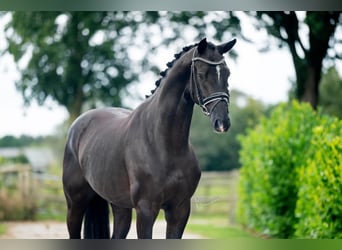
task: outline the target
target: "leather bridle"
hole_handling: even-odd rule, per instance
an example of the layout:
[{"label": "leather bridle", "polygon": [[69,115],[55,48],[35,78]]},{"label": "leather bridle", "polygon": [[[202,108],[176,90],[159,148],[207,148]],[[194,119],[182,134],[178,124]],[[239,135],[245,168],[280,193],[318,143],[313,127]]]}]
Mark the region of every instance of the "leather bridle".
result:
[{"label": "leather bridle", "polygon": [[[196,96],[198,101],[198,105],[201,107],[202,111],[205,115],[210,116],[212,112],[215,108],[219,102],[223,101],[227,103],[228,106],[229,102],[229,94],[228,94],[224,92],[215,92],[206,97],[203,97],[201,90],[195,76],[195,70],[196,72],[195,63],[196,61],[200,61],[210,65],[219,65],[223,63],[224,63],[224,58],[217,62],[208,60],[200,57],[195,57],[195,53],[196,49],[194,49],[192,60],[191,69],[191,80],[195,86],[196,92]],[[210,109],[207,108],[207,105],[211,103],[214,103]],[[191,87],[192,83],[190,83],[190,88],[193,88]],[[191,95],[193,95],[192,89],[191,91]]]}]

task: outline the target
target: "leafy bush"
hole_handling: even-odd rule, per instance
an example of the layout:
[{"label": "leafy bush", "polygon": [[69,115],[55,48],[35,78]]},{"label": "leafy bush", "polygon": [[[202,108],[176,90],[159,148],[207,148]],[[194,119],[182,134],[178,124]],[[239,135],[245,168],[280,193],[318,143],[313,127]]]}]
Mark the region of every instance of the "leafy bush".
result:
[{"label": "leafy bush", "polygon": [[295,211],[298,192],[298,169],[304,165],[313,135],[313,128],[319,124],[319,117],[311,108],[308,104],[300,104],[294,101],[290,105],[283,104],[273,110],[270,117],[262,119],[260,124],[253,130],[249,130],[246,136],[241,136],[240,140],[242,147],[240,154],[240,159],[242,166],[240,174],[239,188],[238,217],[241,223],[252,229],[272,237],[276,237],[287,238],[293,236],[296,224],[298,220],[295,216]]},{"label": "leafy bush", "polygon": [[320,125],[313,130],[314,135],[312,139],[311,147],[305,167],[301,168],[299,172],[299,181],[300,185],[296,210],[296,215],[299,220],[295,235],[300,238],[342,238],[342,121],[327,117],[322,120]]}]

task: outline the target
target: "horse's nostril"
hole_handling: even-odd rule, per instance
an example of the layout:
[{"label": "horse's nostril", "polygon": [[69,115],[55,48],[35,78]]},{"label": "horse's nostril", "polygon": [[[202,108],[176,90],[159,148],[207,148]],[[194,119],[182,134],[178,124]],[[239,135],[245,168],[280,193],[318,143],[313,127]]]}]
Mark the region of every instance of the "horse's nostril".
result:
[{"label": "horse's nostril", "polygon": [[223,122],[224,121],[218,120],[216,120],[215,123],[215,130],[218,132],[225,132],[227,128],[225,126]]},{"label": "horse's nostril", "polygon": [[220,133],[225,132],[227,132],[230,126],[230,120],[228,119],[226,120],[216,119],[213,124],[214,128],[215,131]]}]

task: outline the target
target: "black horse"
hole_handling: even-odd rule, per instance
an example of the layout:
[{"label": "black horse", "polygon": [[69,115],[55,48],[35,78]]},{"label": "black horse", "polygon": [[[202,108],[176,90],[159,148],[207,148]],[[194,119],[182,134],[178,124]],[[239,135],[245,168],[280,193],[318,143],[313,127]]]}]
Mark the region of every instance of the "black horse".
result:
[{"label": "black horse", "polygon": [[160,209],[164,209],[167,226],[166,238],[181,238],[190,213],[190,200],[198,184],[201,174],[197,159],[189,140],[189,131],[195,102],[199,105],[205,114],[209,116],[214,130],[218,132],[226,132],[230,126],[228,111],[229,94],[228,85],[229,70],[223,57],[235,44],[236,40],[216,46],[204,39],[197,44],[184,48],[168,66],[167,70],[161,73],[162,77],[157,83],[157,89],[138,107],[132,111],[120,108],[104,108],[91,110],[83,114],[71,125],[66,142],[63,165],[63,185],[67,203],[67,225],[70,238],[80,238],[83,218],[85,214],[84,238],[110,238],[108,202],[111,205],[114,217],[114,231],[111,238],[126,238],[131,225],[132,209],[136,209],[138,238],[152,238],[152,228]]}]

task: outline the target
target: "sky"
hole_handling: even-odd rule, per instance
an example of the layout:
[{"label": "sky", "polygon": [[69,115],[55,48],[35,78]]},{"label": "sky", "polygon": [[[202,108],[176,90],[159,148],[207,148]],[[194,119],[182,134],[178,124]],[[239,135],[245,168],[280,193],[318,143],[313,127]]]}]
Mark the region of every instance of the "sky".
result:
[{"label": "sky", "polygon": [[[290,53],[285,49],[274,49],[266,53],[259,52],[265,35],[255,31],[254,27],[245,20],[242,23],[244,33],[254,38],[257,43],[250,44],[239,39],[234,48],[238,54],[238,59],[235,61],[229,58],[229,55],[225,56],[227,64],[230,69],[231,73],[229,80],[230,89],[239,90],[267,104],[274,104],[282,101],[286,101],[288,97],[288,92],[291,86],[290,79],[294,80],[294,70]],[[19,136],[25,134],[34,136],[47,135],[55,133],[57,126],[67,119],[67,113],[66,109],[58,105],[51,100],[43,107],[34,102],[28,107],[24,107],[23,99],[20,93],[15,89],[15,80],[19,80],[19,76],[12,58],[8,55],[3,55],[0,59],[0,137],[7,135]],[[158,77],[147,73],[142,78],[141,82],[131,88],[131,90],[137,93],[142,97],[149,93]],[[164,56],[157,59],[162,65],[173,59],[173,54],[178,52],[169,50],[166,54],[170,57]],[[3,22],[0,22],[0,49],[5,46],[3,31]],[[142,102],[138,100],[125,101],[132,109]]]}]

